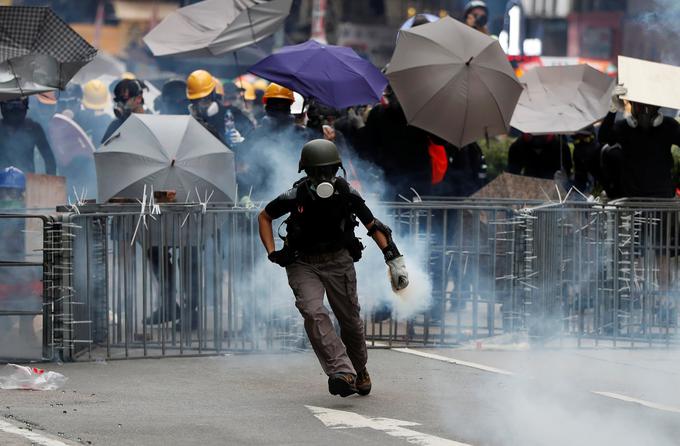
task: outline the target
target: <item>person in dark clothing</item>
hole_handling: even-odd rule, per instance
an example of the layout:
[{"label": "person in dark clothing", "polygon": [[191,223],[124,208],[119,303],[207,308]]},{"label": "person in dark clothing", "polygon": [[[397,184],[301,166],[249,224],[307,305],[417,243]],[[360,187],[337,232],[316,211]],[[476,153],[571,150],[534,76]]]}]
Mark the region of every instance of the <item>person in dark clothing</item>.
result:
[{"label": "person in dark clothing", "polygon": [[83,89],[80,85],[72,83],[68,83],[65,89],[58,95],[57,108],[57,112],[77,122],[78,122],[80,113],[82,112]]},{"label": "person in dark clothing", "polygon": [[602,183],[601,161],[601,147],[596,137],[594,128],[591,126],[573,135],[572,139],[574,146],[573,156],[574,166],[574,186],[583,193],[591,193],[597,183]]},{"label": "person in dark clothing", "polygon": [[373,108],[369,114],[365,126],[358,130],[358,155],[382,169],[387,183],[387,189],[382,197],[388,200],[394,200],[398,194],[407,195],[412,195],[411,188],[422,194],[429,191],[431,183],[431,163],[428,151],[429,142],[428,133],[408,124],[402,108],[396,96],[389,84],[384,95],[385,104],[381,104]]},{"label": "person in dark clothing", "polygon": [[611,107],[600,128],[599,142],[611,146],[602,154],[603,170],[609,180],[610,189],[606,191],[610,198],[631,197],[644,197],[669,198],[675,196],[675,186],[672,178],[673,160],[671,149],[672,145],[680,145],[680,124],[674,119],[661,115],[659,107],[637,103],[631,103],[631,113],[621,120],[616,121],[616,111],[623,111],[623,104],[619,96],[627,94],[625,87],[619,86],[614,90]]},{"label": "person in dark clothing", "polygon": [[102,139],[102,143],[109,139],[118,129],[132,113],[145,113],[143,93],[144,89],[147,88],[143,81],[136,79],[123,79],[117,83],[114,89],[114,112],[116,119],[110,123]]},{"label": "person in dark clothing", "polygon": [[186,94],[189,101],[190,101],[189,108],[191,115],[217,138],[221,142],[226,145],[225,134],[225,129],[224,110],[217,92],[218,86],[218,81],[208,72],[204,70],[196,70],[190,74],[187,80],[187,87]]},{"label": "person in dark clothing", "polygon": [[77,116],[77,122],[89,137],[95,147],[99,145],[111,120],[109,115],[105,111],[106,106],[110,100],[110,96],[107,87],[102,81],[97,79],[87,82],[83,87],[82,111]]},{"label": "person in dark clothing", "polygon": [[524,132],[509,148],[507,172],[514,174],[547,179],[553,179],[557,171],[562,171],[569,175],[572,169],[572,160],[568,144],[564,137],[556,135],[533,135]]},{"label": "person in dark clothing", "polygon": [[264,98],[266,115],[261,121],[259,126],[250,135],[246,141],[235,148],[237,165],[237,182],[244,195],[249,194],[252,187],[254,197],[263,198],[274,187],[284,183],[288,184],[296,176],[296,172],[290,168],[286,162],[276,161],[296,156],[297,149],[309,139],[307,129],[297,125],[290,111],[294,98],[292,90],[273,83],[267,87]]},{"label": "person in dark clothing", "polygon": [[242,108],[237,105],[238,103],[242,103],[241,97],[240,97],[242,89],[239,89],[236,85],[231,82],[224,83],[224,93],[223,104],[225,111],[225,127],[228,133],[232,128],[237,130],[241,137],[247,138],[255,128],[253,121],[249,118]]},{"label": "person in dark clothing", "polygon": [[[298,168],[308,175],[294,184],[292,188],[269,203],[259,215],[259,232],[270,261],[286,268],[289,284],[295,296],[295,304],[304,318],[305,330],[323,370],[328,377],[329,393],[343,397],[356,393],[367,395],[371,390],[371,380],[366,368],[367,352],[357,293],[356,274],[353,262],[360,259],[363,247],[354,234],[357,216],[382,251],[389,270],[393,289],[398,290],[408,287],[408,276],[404,260],[391,236],[391,229],[376,219],[359,194],[343,178],[335,176],[342,164],[336,145],[326,139],[316,139],[304,144]],[[283,249],[275,251],[272,221],[289,213]],[[325,293],[340,327],[340,337],[336,333],[328,311],[323,303]]]},{"label": "person in dark clothing", "polygon": [[456,197],[467,197],[479,190],[486,183],[487,173],[486,162],[481,148],[476,142],[460,148],[434,135],[430,135],[430,142],[429,149],[432,165],[432,187],[428,195]]},{"label": "person in dark clothing", "polygon": [[38,123],[42,127],[45,132],[47,132],[49,123],[52,118],[57,112],[57,95],[52,91],[36,94],[29,97],[29,110],[27,116],[30,119]]},{"label": "person in dark clothing", "polygon": [[46,173],[50,175],[56,175],[57,169],[55,157],[42,127],[34,121],[26,117],[28,110],[28,98],[0,102],[0,110],[2,117],[0,124],[0,166],[13,166],[26,173],[35,173],[34,152],[36,147],[44,161]]},{"label": "person in dark clothing", "polygon": [[463,18],[463,22],[467,25],[485,34],[489,35],[488,25],[488,7],[485,1],[481,0],[473,0],[468,2],[464,9]]},{"label": "person in dark clothing", "polygon": [[157,109],[161,115],[190,115],[189,106],[190,103],[186,94],[187,85],[185,81],[180,79],[175,79],[167,81],[163,86],[159,98],[159,100]]}]

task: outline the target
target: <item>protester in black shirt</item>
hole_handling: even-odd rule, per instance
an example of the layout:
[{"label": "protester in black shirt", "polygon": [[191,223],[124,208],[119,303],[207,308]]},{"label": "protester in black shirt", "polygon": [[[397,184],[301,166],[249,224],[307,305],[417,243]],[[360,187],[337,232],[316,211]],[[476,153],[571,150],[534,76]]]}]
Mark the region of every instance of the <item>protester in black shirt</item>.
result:
[{"label": "protester in black shirt", "polygon": [[[673,160],[671,149],[672,145],[680,145],[680,124],[673,119],[662,115],[658,107],[639,103],[631,103],[631,114],[626,113],[625,119],[616,121],[616,111],[623,111],[623,103],[619,97],[627,93],[625,87],[619,86],[614,91],[610,112],[605,118],[600,128],[599,135],[600,143],[611,146],[603,152],[603,168],[612,186],[607,192],[610,198],[629,197],[645,197],[668,198],[673,197],[675,189],[672,178]],[[615,145],[621,146],[612,148]]]},{"label": "protester in black shirt", "polygon": [[0,110],[3,118],[0,122],[0,166],[13,166],[26,173],[35,173],[34,152],[36,147],[44,161],[46,173],[50,175],[56,175],[57,171],[55,158],[44,131],[40,125],[34,121],[26,118],[28,110],[28,98],[5,101],[0,104]]},{"label": "protester in black shirt", "polygon": [[[359,194],[342,178],[336,176],[342,162],[335,144],[325,139],[316,139],[303,146],[299,167],[308,174],[289,190],[268,204],[259,217],[260,237],[271,261],[286,268],[290,285],[295,295],[296,305],[303,317],[306,332],[324,371],[328,376],[329,393],[344,397],[356,393],[367,395],[371,389],[370,377],[366,369],[367,354],[364,330],[356,289],[356,275],[353,262],[359,260],[363,246],[354,235],[355,217],[359,218],[382,251],[390,270],[392,285],[395,290],[404,289],[408,284],[408,276],[403,258],[391,237],[391,230],[374,217]],[[291,214],[286,223],[286,234],[284,248],[275,252],[272,221],[287,214]],[[328,311],[323,304],[325,293],[341,328],[340,338],[335,332]]]}]

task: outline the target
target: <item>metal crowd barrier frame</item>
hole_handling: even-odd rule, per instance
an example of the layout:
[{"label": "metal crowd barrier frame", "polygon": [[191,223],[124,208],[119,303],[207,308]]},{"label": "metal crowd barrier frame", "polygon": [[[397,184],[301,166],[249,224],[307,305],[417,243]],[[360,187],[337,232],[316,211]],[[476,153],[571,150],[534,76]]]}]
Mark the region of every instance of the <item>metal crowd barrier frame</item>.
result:
[{"label": "metal crowd barrier frame", "polygon": [[17,210],[10,213],[0,213],[0,270],[2,293],[0,297],[0,362],[19,362],[61,359],[62,334],[70,328],[69,319],[62,306],[63,298],[71,292],[65,284],[72,272],[69,263],[70,254],[63,242],[69,238],[64,236],[62,225],[48,215],[31,214],[29,210]]},{"label": "metal crowd barrier frame", "polygon": [[[399,241],[424,252],[421,265],[432,281],[432,306],[426,311],[404,320],[389,307],[364,308],[366,336],[374,347],[451,345],[517,334],[528,335],[531,341],[549,345],[669,346],[676,344],[678,327],[678,265],[680,202],[625,200],[604,205],[584,202],[546,203],[520,201],[455,199],[410,203],[382,203],[379,215],[387,215]],[[260,267],[265,260],[257,231],[257,210],[199,204],[161,205],[160,214],[140,212],[139,205],[82,205],[77,212],[64,213],[59,223],[59,256],[50,257],[45,263],[74,273],[60,275],[59,297],[46,301],[56,302],[52,345],[67,360],[213,354],[225,352],[284,351],[303,349],[308,345],[301,321],[286,283],[278,283]]]}]

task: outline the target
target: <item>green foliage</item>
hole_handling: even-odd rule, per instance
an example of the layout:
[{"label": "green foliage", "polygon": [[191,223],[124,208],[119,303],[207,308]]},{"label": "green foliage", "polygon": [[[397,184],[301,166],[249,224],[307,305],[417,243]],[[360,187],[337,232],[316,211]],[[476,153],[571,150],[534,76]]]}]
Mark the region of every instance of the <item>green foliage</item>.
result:
[{"label": "green foliage", "polygon": [[478,141],[486,160],[488,168],[488,180],[490,181],[494,179],[507,169],[508,157],[508,150],[514,139],[504,136],[503,137],[493,138],[490,139],[488,148],[485,140]]}]

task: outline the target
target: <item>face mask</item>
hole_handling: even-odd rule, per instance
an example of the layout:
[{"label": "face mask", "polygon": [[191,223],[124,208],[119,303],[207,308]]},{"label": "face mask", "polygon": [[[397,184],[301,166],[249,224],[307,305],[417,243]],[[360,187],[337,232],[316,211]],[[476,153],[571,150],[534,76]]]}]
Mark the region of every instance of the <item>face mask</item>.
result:
[{"label": "face mask", "polygon": [[127,119],[132,113],[136,106],[134,102],[135,97],[125,101],[115,101],[114,113],[117,118],[122,119]]},{"label": "face mask", "polygon": [[311,180],[311,190],[315,192],[318,197],[324,199],[331,197],[334,193],[335,174],[337,171],[337,166],[325,166],[312,169],[307,173]]},{"label": "face mask", "polygon": [[483,15],[475,15],[475,28],[479,29],[485,27],[488,22],[488,18],[486,14],[481,14]]},{"label": "face mask", "polygon": [[638,109],[634,109],[632,114],[627,114],[626,119],[630,127],[635,128],[639,128],[643,130],[648,130],[652,128],[657,127],[663,123],[663,115],[655,108],[642,107]]},{"label": "face mask", "polygon": [[194,103],[190,104],[190,109],[193,115],[205,118],[209,118],[214,116],[218,114],[219,110],[219,106],[217,102],[211,101],[209,104],[205,105],[201,102]]}]

